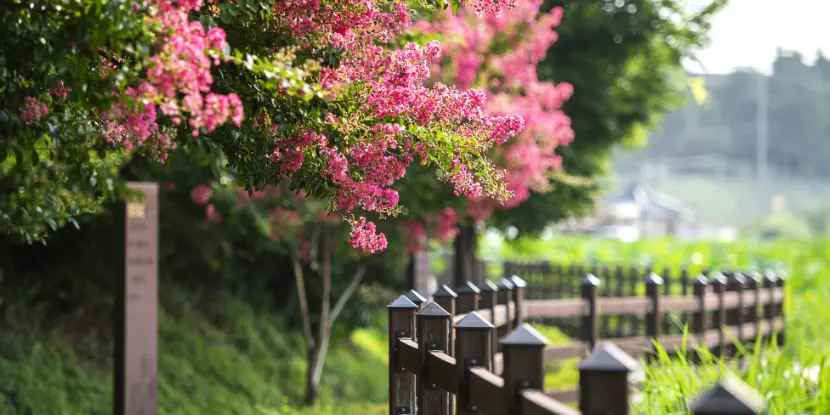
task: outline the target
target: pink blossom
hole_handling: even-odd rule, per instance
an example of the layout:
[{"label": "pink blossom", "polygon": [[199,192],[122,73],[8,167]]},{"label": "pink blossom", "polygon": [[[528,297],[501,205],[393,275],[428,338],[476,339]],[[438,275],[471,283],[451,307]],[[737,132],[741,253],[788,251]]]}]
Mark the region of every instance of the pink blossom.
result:
[{"label": "pink blossom", "polygon": [[191,201],[195,204],[201,206],[207,205],[212,195],[212,189],[204,185],[198,185],[191,190],[190,195]]}]

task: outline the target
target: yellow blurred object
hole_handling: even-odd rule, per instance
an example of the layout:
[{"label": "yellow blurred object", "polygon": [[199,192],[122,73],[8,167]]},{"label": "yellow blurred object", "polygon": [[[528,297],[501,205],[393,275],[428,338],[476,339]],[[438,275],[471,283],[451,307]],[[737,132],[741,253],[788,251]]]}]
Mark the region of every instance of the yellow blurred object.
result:
[{"label": "yellow blurred object", "polygon": [[705,82],[703,78],[698,76],[690,79],[689,82],[689,86],[694,97],[694,98],[698,105],[705,105],[709,103],[710,97],[709,93],[705,87]]}]

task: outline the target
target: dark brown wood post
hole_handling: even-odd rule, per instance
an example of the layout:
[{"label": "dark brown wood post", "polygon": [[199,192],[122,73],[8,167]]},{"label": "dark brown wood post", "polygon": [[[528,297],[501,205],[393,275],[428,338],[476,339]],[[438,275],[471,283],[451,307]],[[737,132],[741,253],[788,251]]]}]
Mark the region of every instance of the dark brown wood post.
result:
[{"label": "dark brown wood post", "polygon": [[[614,297],[623,297],[625,292],[625,280],[624,269],[620,264],[615,267],[615,278],[616,282],[614,294]],[[613,316],[615,327],[615,333],[614,337],[624,337],[624,323],[625,319],[621,316]]]},{"label": "dark brown wood post", "polygon": [[426,301],[426,298],[424,297],[414,289],[410,289],[405,295],[408,299],[418,306],[419,311],[423,306]]},{"label": "dark brown wood post", "polygon": [[[601,268],[602,277],[601,280],[602,287],[601,291],[603,297],[613,297],[612,290],[613,285],[610,267],[606,265]],[[601,337],[611,337],[610,326],[610,322],[611,316],[605,315],[599,317],[601,326],[599,333]]]},{"label": "dark brown wood post", "polygon": [[115,239],[118,245],[116,257],[113,333],[114,340],[113,413],[117,415],[156,414],[158,410],[157,397],[158,305],[159,207],[157,183],[130,182],[127,187],[139,194],[138,199],[119,203],[116,212],[117,221]]},{"label": "dark brown wood post", "polygon": [[528,324],[522,324],[501,341],[504,359],[504,367],[502,377],[504,381],[505,402],[508,415],[521,415],[521,392],[526,389],[544,390],[544,348],[550,344],[548,340]]},{"label": "dark brown wood post", "polygon": [[421,373],[417,375],[417,414],[422,415],[449,415],[449,400],[448,393],[438,387],[430,377],[429,356],[429,351],[441,351],[447,353],[449,345],[449,326],[451,317],[449,313],[434,302],[429,302],[417,315],[417,332],[419,348],[422,365]]},{"label": "dark brown wood post", "polygon": [[456,414],[461,415],[476,415],[481,413],[481,409],[474,406],[470,403],[469,386],[469,369],[476,367],[483,367],[492,372],[491,359],[493,354],[491,338],[493,334],[493,325],[484,319],[477,312],[471,312],[454,325],[457,338],[455,348],[456,366],[458,370],[459,388],[456,397]]},{"label": "dark brown wood post", "polygon": [[726,311],[724,300],[726,289],[727,280],[720,272],[715,272],[710,275],[710,285],[712,285],[718,297],[718,308],[715,313],[714,325],[719,331],[719,343],[714,353],[717,357],[722,357],[726,355],[727,340],[724,328],[726,325]]},{"label": "dark brown wood post", "polygon": [[579,403],[582,414],[587,415],[602,415],[606,414],[623,415],[630,415],[630,399],[629,374],[642,370],[637,362],[611,342],[603,342],[597,350],[579,364]]},{"label": "dark brown wood post", "polygon": [[[497,303],[497,299],[498,287],[492,281],[486,281],[478,285],[480,291],[479,298],[479,309],[482,310],[489,309],[493,309]],[[495,316],[492,312],[491,315],[494,319]],[[492,323],[496,323],[493,319]]]},{"label": "dark brown wood post", "polygon": [[582,339],[585,343],[585,347],[589,352],[595,348],[599,336],[598,329],[598,318],[599,314],[597,296],[598,288],[600,284],[600,280],[590,273],[582,279],[581,287],[582,293],[582,298],[584,302],[584,311],[582,319]]},{"label": "dark brown wood post", "polygon": [[[786,278],[781,275],[777,275],[777,280],[776,284],[779,289],[780,287],[781,295],[781,299],[777,302],[776,309],[776,316],[784,318],[785,294],[785,284]],[[777,344],[779,347],[784,345],[786,337],[785,336],[786,325],[782,325],[777,333]]]},{"label": "dark brown wood post", "polygon": [[[672,292],[673,278],[671,274],[671,269],[668,267],[664,267],[662,276],[663,282],[663,296],[671,296]],[[662,326],[661,335],[667,335],[671,334],[672,322],[671,316],[669,313],[673,310],[665,310],[664,314],[660,316]],[[677,285],[675,280],[674,285]]]},{"label": "dark brown wood post", "polygon": [[736,271],[729,274],[727,281],[727,291],[732,292],[736,292],[738,296],[738,304],[736,308],[727,311],[727,325],[736,327],[736,342],[730,342],[728,350],[731,356],[736,355],[739,349],[738,344],[744,340],[743,330],[744,314],[745,307],[743,299],[743,293],[746,283],[746,279],[742,273]]},{"label": "dark brown wood post", "polygon": [[763,413],[765,406],[765,402],[762,396],[748,385],[733,376],[729,376],[722,380],[714,387],[706,391],[693,401],[690,406],[693,415],[757,415]]},{"label": "dark brown wood post", "polygon": [[751,322],[753,326],[753,332],[754,334],[753,341],[757,340],[761,329],[760,321],[758,309],[761,302],[761,289],[763,282],[760,273],[753,271],[746,274],[747,280],[747,284],[746,289],[753,292],[751,304],[745,304],[746,308],[746,321]]},{"label": "dark brown wood post", "polygon": [[[706,298],[709,280],[703,275],[699,275],[694,282],[694,294],[698,301],[697,310],[693,315],[692,328],[692,332],[696,334],[700,345],[705,345],[706,341],[705,334],[707,329],[708,317]],[[696,362],[700,363],[702,360],[699,353],[695,353],[694,356]]]},{"label": "dark brown wood post", "polygon": [[[498,287],[492,281],[486,281],[478,285],[480,292],[480,298],[479,309],[490,309],[491,322],[495,327],[496,321],[495,307],[497,303]],[[498,342],[497,330],[496,329],[494,335],[492,336],[493,350],[497,350],[497,340]]]},{"label": "dark brown wood post", "polygon": [[648,300],[648,309],[646,317],[646,335],[650,338],[649,347],[649,352],[647,356],[648,361],[653,361],[656,357],[656,352],[654,342],[659,342],[661,334],[661,321],[660,292],[660,288],[663,283],[662,278],[655,273],[651,273],[645,278],[646,292],[646,296]]},{"label": "dark brown wood post", "polygon": [[[452,316],[456,316],[456,302],[457,294],[446,285],[442,285],[433,295],[433,300]],[[452,330],[450,330],[449,337],[449,353],[451,357],[454,352],[454,334]]]},{"label": "dark brown wood post", "polygon": [[[682,290],[682,295],[685,296],[689,295],[690,288],[689,285],[689,278],[688,271],[685,267],[681,269],[681,274],[680,278]],[[684,311],[682,314],[682,325],[691,325],[689,317],[690,317],[689,313]]]},{"label": "dark brown wood post", "polygon": [[524,309],[524,291],[526,286],[526,282],[518,276],[514,275],[509,278],[514,287],[513,292],[513,300],[515,304],[516,313],[513,322],[513,327],[519,327],[524,321],[525,310]]},{"label": "dark brown wood post", "polygon": [[456,305],[458,309],[457,311],[460,315],[469,312],[479,310],[480,289],[472,282],[468,281],[463,285],[454,291],[458,294],[458,297]]},{"label": "dark brown wood post", "polygon": [[513,314],[511,314],[509,306],[512,300],[514,285],[508,278],[502,278],[497,285],[498,289],[499,289],[497,297],[498,304],[508,305],[507,322],[505,326],[497,329],[499,339],[512,330]]},{"label": "dark brown wood post", "polygon": [[[632,266],[630,270],[629,281],[629,290],[627,295],[632,297],[637,295],[637,286],[641,281],[640,273],[638,269]],[[635,314],[628,317],[630,322],[631,333],[626,334],[625,337],[636,336],[640,336],[641,334],[639,329],[640,327],[640,316]]]},{"label": "dark brown wood post", "polygon": [[[764,275],[764,287],[767,293],[767,300],[763,306],[763,316],[769,325],[775,323],[777,308],[775,302],[774,294],[777,286],[777,277],[775,273],[771,271],[767,271]],[[773,331],[770,338],[776,335]]]},{"label": "dark brown wood post", "polygon": [[389,313],[389,328],[388,332],[389,340],[389,415],[414,414],[416,398],[415,374],[406,372],[398,358],[398,339],[405,338],[415,339],[415,312],[419,307],[403,295],[387,306]]}]

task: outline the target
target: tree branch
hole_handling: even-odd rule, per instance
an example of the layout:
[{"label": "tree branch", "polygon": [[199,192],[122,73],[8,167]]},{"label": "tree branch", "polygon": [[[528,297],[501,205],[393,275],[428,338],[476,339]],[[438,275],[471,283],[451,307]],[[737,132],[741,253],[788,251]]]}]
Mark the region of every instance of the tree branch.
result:
[{"label": "tree branch", "polygon": [[315,340],[312,331],[307,297],[302,270],[302,266],[298,258],[294,252],[291,255],[300,306],[303,328],[304,334],[306,338],[307,345],[310,350],[314,348],[315,344]]},{"label": "tree branch", "polygon": [[356,291],[365,273],[366,269],[365,264],[361,263],[353,275],[352,278],[347,286],[341,294],[336,303],[326,324],[330,330],[334,322],[342,311],[349,299]]},{"label": "tree branch", "polygon": [[322,259],[321,275],[322,279],[322,287],[320,318],[320,324],[318,330],[318,340],[322,342],[324,337],[328,337],[329,326],[325,323],[329,320],[329,316],[331,304],[331,256],[332,252],[331,245],[331,234],[327,225],[323,224],[320,234],[319,246]]}]

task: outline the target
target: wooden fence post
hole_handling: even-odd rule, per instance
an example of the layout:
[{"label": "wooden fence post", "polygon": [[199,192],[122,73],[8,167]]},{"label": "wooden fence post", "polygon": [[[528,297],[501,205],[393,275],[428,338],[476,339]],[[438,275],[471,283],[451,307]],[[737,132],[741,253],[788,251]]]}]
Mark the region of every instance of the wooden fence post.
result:
[{"label": "wooden fence post", "polygon": [[730,342],[728,349],[731,356],[736,355],[739,349],[738,344],[744,340],[743,331],[744,314],[745,306],[743,299],[743,292],[746,285],[746,279],[742,273],[736,271],[729,274],[727,281],[727,291],[738,293],[738,304],[736,308],[727,310],[727,317],[726,324],[730,326],[736,326],[736,342]]},{"label": "wooden fence post", "polygon": [[512,300],[512,296],[514,287],[513,283],[508,278],[502,278],[497,285],[498,289],[499,287],[497,302],[507,306],[507,324],[497,330],[497,334],[500,339],[502,337],[512,330],[513,317],[513,313],[510,313],[510,309],[509,305]]},{"label": "wooden fence post", "polygon": [[[456,302],[457,294],[446,285],[442,285],[433,295],[433,300],[452,316],[456,316]],[[450,330],[449,337],[449,350],[448,354],[452,356],[454,352],[454,335],[453,330]]]},{"label": "wooden fence post", "polygon": [[[663,284],[663,291],[662,295],[667,296],[672,296],[671,288],[673,279],[671,273],[671,269],[668,267],[664,267],[663,272],[662,280]],[[661,335],[667,335],[671,334],[671,320],[670,315],[666,314],[667,315],[660,315],[660,323],[662,325]],[[669,312],[672,310],[667,310],[665,311]]]},{"label": "wooden fence post", "polygon": [[481,413],[481,408],[477,408],[470,403],[469,386],[469,369],[476,367],[485,367],[492,372],[491,359],[493,354],[491,341],[494,326],[484,319],[477,312],[470,312],[455,325],[456,337],[457,337],[455,347],[456,366],[458,370],[459,387],[456,397],[456,414],[461,415],[475,415]]},{"label": "wooden fence post", "polygon": [[[771,271],[764,272],[764,287],[767,293],[767,300],[763,306],[763,317],[767,324],[774,324],[775,321],[777,308],[775,302],[774,295],[777,285],[777,277],[775,273]],[[771,331],[770,338],[775,335],[775,331]]]},{"label": "wooden fence post", "polygon": [[579,364],[579,406],[583,415],[601,415],[605,414],[624,415],[630,415],[630,399],[629,374],[639,370],[640,366],[634,359],[612,343],[606,342],[601,344],[597,350]]},{"label": "wooden fence post", "polygon": [[503,349],[504,365],[502,377],[504,381],[505,402],[508,415],[521,415],[521,392],[526,389],[533,389],[544,390],[544,348],[550,344],[548,340],[529,325],[522,324],[501,341]]},{"label": "wooden fence post", "polygon": [[513,327],[519,327],[524,321],[524,290],[526,286],[526,282],[518,276],[514,275],[509,278],[514,287],[513,292],[513,300],[515,304],[516,313],[513,322]]},{"label": "wooden fence post", "polygon": [[719,343],[714,354],[719,357],[725,356],[727,341],[724,327],[726,324],[726,319],[725,296],[727,280],[720,272],[714,272],[710,277],[710,283],[713,287],[718,297],[718,302],[719,306],[715,314],[714,325],[719,331]]},{"label": "wooden fence post", "polygon": [[762,280],[760,275],[756,270],[745,274],[747,278],[747,289],[753,291],[753,299],[746,312],[745,321],[752,322],[754,336],[753,341],[756,341],[759,335],[761,328],[758,309],[761,302],[761,290]]},{"label": "wooden fence post", "polygon": [[598,335],[598,321],[599,311],[597,305],[597,292],[600,284],[600,280],[590,273],[583,278],[581,283],[582,297],[584,304],[584,310],[582,320],[582,339],[585,343],[585,347],[589,352],[594,349],[597,343]]},{"label": "wooden fence post", "polygon": [[[697,334],[699,345],[706,345],[706,339],[705,334],[708,328],[708,316],[706,300],[708,285],[708,279],[703,275],[699,275],[694,282],[694,295],[696,296],[698,305],[697,310],[693,315],[692,329],[693,333]],[[695,360],[699,363],[702,361],[700,353],[695,353]]]},{"label": "wooden fence post", "polygon": [[389,415],[415,414],[416,393],[415,376],[405,371],[398,359],[398,349],[397,340],[401,338],[415,338],[415,312],[418,307],[406,297],[402,295],[387,306],[389,313],[388,347],[389,351]]},{"label": "wooden fence post", "polygon": [[461,314],[479,310],[479,299],[480,289],[472,282],[469,281],[454,291],[458,294],[457,305],[458,313]]},{"label": "wooden fence post", "polygon": [[645,278],[646,290],[646,296],[648,300],[648,311],[646,317],[646,335],[651,339],[648,346],[649,352],[647,355],[647,361],[653,361],[656,357],[656,351],[654,342],[659,342],[661,334],[661,323],[660,290],[660,286],[663,285],[663,279],[655,273],[651,273]]},{"label": "wooden fence post", "polygon": [[[636,267],[632,266],[630,269],[629,282],[629,296],[637,296],[637,285],[640,281],[639,271]],[[640,321],[640,317],[637,315],[631,315],[629,317],[631,332],[626,335],[626,337],[635,336],[640,336],[641,334],[639,331]]]},{"label": "wooden fence post", "polygon": [[[480,291],[479,298],[479,309],[483,310],[486,309],[493,309],[497,303],[497,298],[498,288],[492,281],[486,281],[478,285]],[[495,318],[495,314],[491,312],[491,317]],[[490,322],[495,323],[494,319]]]},{"label": "wooden fence post", "polygon": [[448,352],[449,342],[449,332],[450,314],[434,302],[429,302],[417,315],[417,332],[419,349],[422,365],[421,373],[417,377],[417,414],[422,415],[449,415],[449,404],[448,393],[435,385],[429,378],[430,369],[429,360],[429,351],[436,351]]},{"label": "wooden fence post", "polygon": [[703,393],[691,403],[690,407],[693,415],[756,415],[761,414],[764,409],[765,403],[761,395],[749,386],[731,375],[722,380],[714,387]]},{"label": "wooden fence post", "polygon": [[[625,292],[624,270],[621,265],[616,265],[615,270],[614,277],[616,281],[615,286],[614,297],[623,297]],[[615,333],[614,337],[624,337],[624,324],[625,318],[622,316],[613,316],[615,324]]]},{"label": "wooden fence post", "polygon": [[[776,285],[780,288],[781,292],[781,300],[777,303],[776,310],[776,316],[780,317],[784,317],[785,287],[785,282],[786,278],[781,275],[777,275],[777,280]],[[784,345],[786,337],[785,338],[786,325],[782,325],[777,333],[777,345],[780,347]]]},{"label": "wooden fence post", "polygon": [[[613,285],[611,275],[611,270],[609,266],[603,266],[602,271],[601,284],[604,284],[601,291],[603,297],[613,297],[612,289]],[[611,337],[610,328],[610,322],[611,316],[606,315],[600,317],[600,323],[601,325],[599,333],[601,337]]]},{"label": "wooden fence post", "polygon": [[404,295],[417,306],[418,306],[419,311],[421,309],[426,300],[426,298],[424,297],[414,289],[411,289]]},{"label": "wooden fence post", "polygon": [[[689,278],[688,269],[684,267],[681,270],[681,274],[680,278],[681,284],[681,291],[682,289],[681,295],[685,296],[689,295]],[[690,314],[684,311],[681,315],[683,325],[690,325]]]}]

